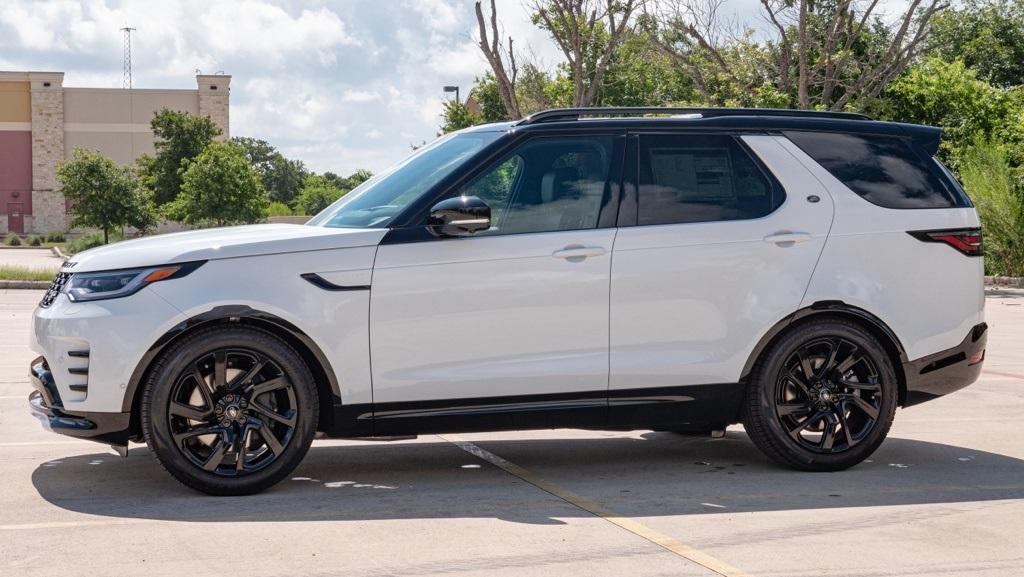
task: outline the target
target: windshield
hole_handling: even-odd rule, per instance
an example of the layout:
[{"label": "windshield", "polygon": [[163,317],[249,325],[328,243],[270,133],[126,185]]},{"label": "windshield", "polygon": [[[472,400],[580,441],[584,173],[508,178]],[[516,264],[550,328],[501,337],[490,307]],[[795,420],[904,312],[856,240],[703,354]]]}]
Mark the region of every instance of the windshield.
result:
[{"label": "windshield", "polygon": [[494,141],[504,133],[495,132],[456,133],[444,136],[417,150],[403,161],[368,180],[348,193],[308,221],[307,225],[342,228],[368,228],[387,227],[394,216],[444,178],[450,174],[486,145]]}]

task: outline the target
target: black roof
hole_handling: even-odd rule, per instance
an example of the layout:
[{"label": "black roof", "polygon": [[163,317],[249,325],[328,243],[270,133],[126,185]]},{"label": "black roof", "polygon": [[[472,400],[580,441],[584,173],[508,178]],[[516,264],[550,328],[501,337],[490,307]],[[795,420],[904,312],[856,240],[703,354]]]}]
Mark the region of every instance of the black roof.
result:
[{"label": "black roof", "polygon": [[579,108],[546,110],[531,115],[521,120],[482,126],[478,130],[513,130],[525,132],[556,130],[585,127],[596,129],[635,129],[656,130],[660,128],[677,128],[760,132],[813,131],[891,135],[910,138],[932,156],[937,152],[942,129],[928,126],[873,120],[864,114],[827,111],[809,111],[782,109],[669,107],[610,107],[606,108]]}]

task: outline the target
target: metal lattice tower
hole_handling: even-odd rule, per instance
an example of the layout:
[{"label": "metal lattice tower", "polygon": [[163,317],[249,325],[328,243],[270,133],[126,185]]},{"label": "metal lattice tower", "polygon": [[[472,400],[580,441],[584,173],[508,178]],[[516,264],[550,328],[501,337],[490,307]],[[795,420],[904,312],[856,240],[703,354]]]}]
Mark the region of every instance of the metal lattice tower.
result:
[{"label": "metal lattice tower", "polygon": [[132,88],[132,73],[131,50],[131,33],[136,30],[136,28],[127,26],[120,29],[124,34],[124,50],[123,73],[123,88],[129,89]]}]

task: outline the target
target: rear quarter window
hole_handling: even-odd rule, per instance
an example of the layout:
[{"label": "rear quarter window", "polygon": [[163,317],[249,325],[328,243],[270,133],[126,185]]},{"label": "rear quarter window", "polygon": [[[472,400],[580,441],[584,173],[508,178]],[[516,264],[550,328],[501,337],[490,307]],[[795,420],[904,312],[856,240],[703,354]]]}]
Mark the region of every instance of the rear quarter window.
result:
[{"label": "rear quarter window", "polygon": [[854,192],[869,202],[886,208],[903,209],[954,208],[970,205],[959,195],[933,160],[915,150],[906,139],[893,136],[841,133],[789,131],[785,135],[803,151]]}]

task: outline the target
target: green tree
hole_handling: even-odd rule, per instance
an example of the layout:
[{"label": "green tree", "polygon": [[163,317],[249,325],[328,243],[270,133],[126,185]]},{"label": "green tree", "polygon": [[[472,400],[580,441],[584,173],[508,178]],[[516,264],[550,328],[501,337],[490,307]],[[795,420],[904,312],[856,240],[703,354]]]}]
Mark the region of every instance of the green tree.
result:
[{"label": "green tree", "polygon": [[63,195],[72,202],[72,226],[95,227],[102,229],[105,245],[109,240],[109,234],[112,229],[130,226],[144,232],[154,227],[156,222],[155,211],[150,194],[142,187],[138,178],[130,168],[118,165],[98,152],[76,147],[71,160],[61,163],[57,175]]},{"label": "green tree", "polygon": [[230,141],[242,147],[251,164],[258,172],[271,200],[286,203],[290,203],[298,193],[309,173],[301,161],[288,159],[266,141],[259,139],[247,137],[234,137]]},{"label": "green tree", "polygon": [[145,160],[138,165],[148,171],[144,178],[152,187],[156,204],[161,205],[173,201],[181,191],[183,164],[197,157],[221,132],[210,118],[168,109],[163,109],[155,114],[151,122],[151,128],[156,139],[154,143],[155,153],[151,160]]},{"label": "green tree", "polygon": [[931,38],[931,48],[946,61],[962,60],[966,66],[977,71],[978,77],[997,86],[1005,87],[1024,85],[1024,0],[967,0],[958,8],[948,10],[936,17]]},{"label": "green tree", "polygon": [[[976,71],[966,67],[962,61],[947,62],[935,57],[925,59],[890,85],[874,112],[878,116],[898,121],[940,126],[946,130],[942,145],[944,156],[956,166],[961,151],[971,146],[978,134],[1010,145],[1015,150],[1024,140],[1024,92],[1020,89],[1008,90],[995,87],[978,78]],[[1010,156],[1015,165],[1019,165],[1021,153],[1010,150]]]},{"label": "green tree", "polygon": [[305,184],[294,202],[295,213],[305,215],[315,215],[348,192],[348,189],[340,188],[327,178],[318,174],[307,179]]},{"label": "green tree", "polygon": [[335,187],[347,191],[355,188],[373,176],[371,171],[364,169],[358,169],[347,177],[343,177],[334,173],[329,171],[324,173],[322,177]]},{"label": "green tree", "polygon": [[181,194],[168,206],[168,214],[174,219],[188,224],[201,225],[212,223],[218,226],[256,222],[264,218],[269,207],[269,200],[258,173],[249,163],[242,148],[236,144],[212,142],[192,161],[188,162],[182,174]]},{"label": "green tree", "polygon": [[443,106],[443,122],[441,129],[441,133],[448,133],[472,126],[481,122],[481,118],[479,115],[472,113],[466,105],[455,100],[447,100]]}]

